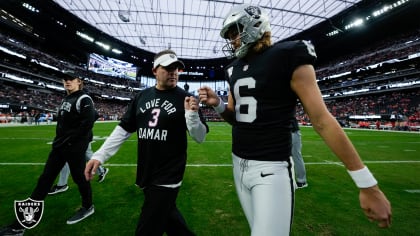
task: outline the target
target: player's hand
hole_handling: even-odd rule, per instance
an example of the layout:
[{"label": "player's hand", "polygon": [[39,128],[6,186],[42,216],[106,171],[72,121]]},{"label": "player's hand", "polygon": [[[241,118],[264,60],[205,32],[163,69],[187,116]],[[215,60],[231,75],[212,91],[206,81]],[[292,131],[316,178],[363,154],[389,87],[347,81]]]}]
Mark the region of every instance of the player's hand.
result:
[{"label": "player's hand", "polygon": [[100,161],[91,159],[86,164],[85,170],[84,173],[86,180],[88,181],[92,180],[97,170],[101,163]]},{"label": "player's hand", "polygon": [[215,106],[219,105],[219,99],[217,95],[211,88],[207,86],[204,86],[198,89],[199,98],[200,102],[209,106]]},{"label": "player's hand", "polygon": [[373,222],[378,222],[378,227],[385,228],[390,227],[392,219],[391,206],[390,202],[388,200],[381,190],[380,190],[378,186],[374,186],[369,188],[360,189],[360,194],[359,196],[361,207],[369,220]]},{"label": "player's hand", "polygon": [[195,97],[191,96],[189,97],[185,97],[184,104],[185,109],[187,110],[198,111],[199,107],[198,101]]}]

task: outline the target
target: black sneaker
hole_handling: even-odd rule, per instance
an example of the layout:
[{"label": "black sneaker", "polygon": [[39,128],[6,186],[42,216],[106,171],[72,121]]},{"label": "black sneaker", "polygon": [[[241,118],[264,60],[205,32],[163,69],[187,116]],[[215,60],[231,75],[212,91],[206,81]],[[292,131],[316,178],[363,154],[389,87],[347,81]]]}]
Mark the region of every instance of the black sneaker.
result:
[{"label": "black sneaker", "polygon": [[297,182],[297,189],[305,188],[309,186],[308,185],[307,182],[301,183]]},{"label": "black sneaker", "polygon": [[82,220],[86,218],[94,213],[94,207],[93,205],[88,209],[82,207],[78,210],[74,216],[72,216],[68,221],[67,219],[67,224],[73,224],[77,223]]},{"label": "black sneaker", "polygon": [[54,185],[48,193],[50,195],[52,195],[67,191],[69,187],[68,186],[67,184],[62,186]]},{"label": "black sneaker", "polygon": [[103,182],[106,176],[109,171],[109,168],[104,168],[104,172],[99,175],[98,177],[98,181],[99,183]]},{"label": "black sneaker", "polygon": [[20,236],[24,235],[25,229],[15,229],[10,226],[6,226],[6,227],[0,229],[0,236]]}]

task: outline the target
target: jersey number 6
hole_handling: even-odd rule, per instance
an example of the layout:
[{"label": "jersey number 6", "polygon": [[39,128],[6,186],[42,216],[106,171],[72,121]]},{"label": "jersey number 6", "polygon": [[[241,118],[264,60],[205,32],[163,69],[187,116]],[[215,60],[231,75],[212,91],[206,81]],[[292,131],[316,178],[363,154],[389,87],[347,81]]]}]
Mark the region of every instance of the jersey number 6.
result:
[{"label": "jersey number 6", "polygon": [[[256,118],[257,101],[254,97],[248,96],[246,96],[242,97],[239,92],[239,88],[242,87],[247,87],[248,89],[255,88],[256,80],[251,77],[248,77],[237,80],[237,81],[234,86],[234,90],[235,98],[236,102],[235,107],[236,120],[240,122],[245,122],[249,123],[253,122]],[[242,113],[240,112],[245,110],[243,109],[241,111],[241,107],[247,107],[246,112]]]}]

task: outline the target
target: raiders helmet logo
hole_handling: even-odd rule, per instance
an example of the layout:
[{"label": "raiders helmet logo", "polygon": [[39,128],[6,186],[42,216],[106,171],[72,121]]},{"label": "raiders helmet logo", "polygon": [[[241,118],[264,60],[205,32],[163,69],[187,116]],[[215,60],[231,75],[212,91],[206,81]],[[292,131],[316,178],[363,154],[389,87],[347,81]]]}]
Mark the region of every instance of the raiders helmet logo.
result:
[{"label": "raiders helmet logo", "polygon": [[256,19],[258,19],[260,17],[261,13],[261,11],[259,7],[253,6],[249,6],[244,9],[245,11],[246,12],[251,16]]},{"label": "raiders helmet logo", "polygon": [[27,198],[27,199],[19,201],[15,200],[14,203],[14,207],[16,218],[20,224],[24,227],[28,229],[34,228],[40,221],[42,217],[44,206],[44,201],[40,201],[32,200],[31,198]]}]

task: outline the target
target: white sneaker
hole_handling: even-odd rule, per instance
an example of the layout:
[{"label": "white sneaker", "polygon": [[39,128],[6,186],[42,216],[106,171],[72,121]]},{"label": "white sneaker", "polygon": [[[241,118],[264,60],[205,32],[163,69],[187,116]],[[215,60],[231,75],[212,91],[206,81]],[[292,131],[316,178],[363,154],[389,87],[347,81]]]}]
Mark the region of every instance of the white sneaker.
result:
[{"label": "white sneaker", "polygon": [[296,185],[297,185],[297,189],[305,188],[308,187],[308,186],[307,182],[301,183],[297,182]]}]

